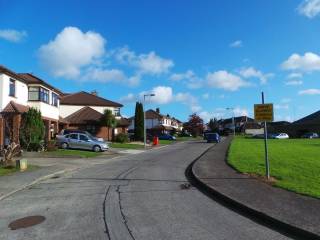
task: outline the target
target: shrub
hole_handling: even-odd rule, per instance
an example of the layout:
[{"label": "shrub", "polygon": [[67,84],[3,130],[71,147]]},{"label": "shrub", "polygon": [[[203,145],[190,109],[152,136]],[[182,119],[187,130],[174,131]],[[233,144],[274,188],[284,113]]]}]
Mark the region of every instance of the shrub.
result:
[{"label": "shrub", "polygon": [[128,134],[122,133],[118,133],[120,134],[116,135],[115,140],[116,142],[123,143],[129,142],[129,139]]},{"label": "shrub", "polygon": [[22,121],[22,125],[20,135],[20,140],[22,147],[26,149],[28,151],[37,151],[41,149],[41,144],[43,141],[44,136],[45,128],[41,115],[40,111],[34,108],[30,108],[27,113],[23,114]]},{"label": "shrub", "polygon": [[59,148],[58,147],[55,140],[52,140],[48,142],[46,148],[47,151],[55,151]]}]

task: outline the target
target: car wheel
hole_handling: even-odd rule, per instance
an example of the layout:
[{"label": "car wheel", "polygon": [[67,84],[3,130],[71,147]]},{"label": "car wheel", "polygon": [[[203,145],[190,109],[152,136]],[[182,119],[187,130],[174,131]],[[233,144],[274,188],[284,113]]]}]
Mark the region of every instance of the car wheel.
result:
[{"label": "car wheel", "polygon": [[101,152],[101,147],[96,145],[96,146],[93,147],[93,151],[96,152]]},{"label": "car wheel", "polygon": [[68,149],[68,144],[66,143],[62,143],[61,145],[62,149]]}]

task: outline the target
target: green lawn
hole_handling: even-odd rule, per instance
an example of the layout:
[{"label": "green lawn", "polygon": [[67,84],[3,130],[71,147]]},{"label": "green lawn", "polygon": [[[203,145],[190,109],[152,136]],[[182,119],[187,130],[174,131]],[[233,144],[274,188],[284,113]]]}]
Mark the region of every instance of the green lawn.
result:
[{"label": "green lawn", "polygon": [[137,144],[123,143],[111,143],[110,146],[112,148],[119,148],[134,149],[143,149],[144,147],[145,146],[141,144]]},{"label": "green lawn", "polygon": [[[269,150],[270,170],[271,176],[276,178],[275,186],[281,187],[299,193],[315,197],[320,198],[320,139],[295,139],[279,140],[273,139],[268,141]],[[254,173],[262,176],[265,175],[264,145],[264,141],[260,139],[255,139],[240,137],[236,137],[233,141],[230,147],[228,161],[233,167],[241,172],[248,173]]]},{"label": "green lawn", "polygon": [[[0,167],[0,176],[3,176],[11,174],[16,172],[18,171],[20,170],[18,170],[14,167]],[[38,169],[39,169],[39,167],[34,165],[28,165],[28,167],[26,171],[32,171]]]},{"label": "green lawn", "polygon": [[16,172],[17,170],[16,168],[6,167],[0,167],[0,176],[2,176],[10,174]]},{"label": "green lawn", "polygon": [[57,149],[59,150],[46,152],[45,151],[44,155],[50,157],[50,156],[57,157],[62,156],[60,157],[68,156],[72,156],[76,157],[85,158],[95,157],[101,154],[99,151],[98,153],[91,151],[80,150],[66,149]]},{"label": "green lawn", "polygon": [[184,141],[197,140],[201,140],[204,138],[202,137],[195,137],[197,138],[193,137],[177,137],[177,141]]}]

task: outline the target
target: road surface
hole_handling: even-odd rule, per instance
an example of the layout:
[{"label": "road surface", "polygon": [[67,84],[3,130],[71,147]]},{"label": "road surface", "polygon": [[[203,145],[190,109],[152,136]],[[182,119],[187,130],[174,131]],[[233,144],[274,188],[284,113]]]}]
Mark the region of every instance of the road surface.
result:
[{"label": "road surface", "polygon": [[[44,181],[29,188],[18,192],[0,202],[0,239],[7,240],[23,239],[28,240],[45,239],[49,240],[64,239],[86,240],[90,239],[133,240],[188,240],[257,239],[289,239],[279,233],[258,224],[222,206],[192,187],[186,189],[180,186],[186,183],[185,171],[188,165],[211,145],[201,142],[187,142],[172,145],[164,148],[153,150],[139,154],[121,157],[62,176]],[[7,228],[10,222],[20,218],[35,215],[45,216],[45,221],[35,226],[13,230]]]}]

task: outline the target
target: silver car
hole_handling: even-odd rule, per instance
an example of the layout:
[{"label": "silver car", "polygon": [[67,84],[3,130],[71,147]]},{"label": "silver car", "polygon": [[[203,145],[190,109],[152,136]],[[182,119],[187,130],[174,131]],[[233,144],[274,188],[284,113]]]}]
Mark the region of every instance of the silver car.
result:
[{"label": "silver car", "polygon": [[81,133],[69,133],[71,134],[63,135],[57,135],[57,142],[60,147],[64,149],[72,148],[75,149],[80,149],[91,150],[95,152],[106,151],[109,147],[107,143],[103,141],[100,141],[90,135]]}]

